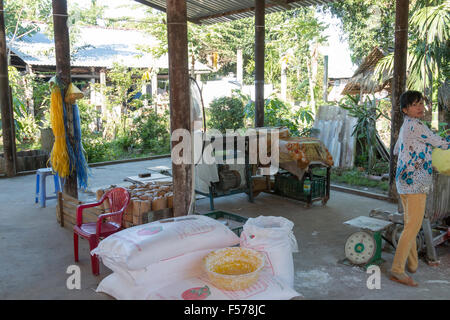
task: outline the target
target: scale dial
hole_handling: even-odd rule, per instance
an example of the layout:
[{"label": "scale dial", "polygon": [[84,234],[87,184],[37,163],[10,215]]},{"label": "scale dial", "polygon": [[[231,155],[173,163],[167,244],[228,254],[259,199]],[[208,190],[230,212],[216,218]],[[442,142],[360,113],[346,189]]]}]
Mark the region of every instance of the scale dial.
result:
[{"label": "scale dial", "polygon": [[345,254],[346,258],[350,260],[353,264],[357,265],[361,265],[366,264],[372,259],[375,254],[376,250],[376,242],[372,234],[364,231],[359,231],[349,236],[345,244]]}]

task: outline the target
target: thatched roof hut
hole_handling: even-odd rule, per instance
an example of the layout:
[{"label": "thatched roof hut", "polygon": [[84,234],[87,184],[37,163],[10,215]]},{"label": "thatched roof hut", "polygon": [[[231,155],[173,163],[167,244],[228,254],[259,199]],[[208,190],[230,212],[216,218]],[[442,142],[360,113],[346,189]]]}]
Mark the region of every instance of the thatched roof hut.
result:
[{"label": "thatched roof hut", "polygon": [[386,56],[387,53],[378,47],[375,47],[368,55],[361,64],[356,71],[343,90],[342,95],[350,94],[351,95],[365,93],[373,93],[378,92],[384,89],[391,93],[390,82],[392,76],[384,77],[386,79],[382,85],[379,84],[377,80],[374,76],[374,71],[376,66],[380,59]]}]

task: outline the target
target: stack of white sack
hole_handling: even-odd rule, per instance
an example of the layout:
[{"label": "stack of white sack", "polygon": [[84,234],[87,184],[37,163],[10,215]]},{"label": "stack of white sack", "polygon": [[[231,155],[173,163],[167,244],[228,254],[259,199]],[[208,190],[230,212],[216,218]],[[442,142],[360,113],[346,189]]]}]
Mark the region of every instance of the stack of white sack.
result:
[{"label": "stack of white sack", "polygon": [[228,228],[218,221],[202,215],[192,215],[162,220],[126,229],[116,233],[101,241],[96,249],[92,250],[90,254],[97,254],[104,264],[115,272],[102,280],[96,291],[106,293],[117,299],[147,299],[149,293],[176,282],[197,276],[202,273],[202,260],[210,251],[220,248],[232,246],[239,244],[239,238]]},{"label": "stack of white sack", "polygon": [[[106,293],[119,300],[262,300],[285,300],[303,296],[293,289],[293,265],[292,252],[296,250],[297,244],[292,232],[293,223],[281,217],[259,217],[255,219],[250,218],[245,225],[240,239],[228,228],[216,220],[203,216],[196,215],[171,219],[171,223],[161,221],[126,229],[103,240],[92,253],[98,254],[105,265],[115,272],[102,280],[96,291]],[[265,254],[266,262],[257,282],[245,290],[231,291],[219,289],[211,283],[203,269],[203,257],[214,250],[239,244],[250,247]]]}]

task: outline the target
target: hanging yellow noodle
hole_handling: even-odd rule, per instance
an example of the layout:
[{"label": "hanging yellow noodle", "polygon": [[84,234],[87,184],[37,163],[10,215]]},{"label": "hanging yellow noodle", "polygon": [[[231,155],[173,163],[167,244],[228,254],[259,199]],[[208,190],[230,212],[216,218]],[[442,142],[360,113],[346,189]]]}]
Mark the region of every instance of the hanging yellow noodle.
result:
[{"label": "hanging yellow noodle", "polygon": [[50,157],[51,165],[54,171],[56,171],[61,178],[66,178],[69,174],[69,159],[67,149],[63,113],[63,107],[62,100],[61,91],[57,84],[52,85],[51,93],[50,116],[51,125],[55,138],[55,140]]}]

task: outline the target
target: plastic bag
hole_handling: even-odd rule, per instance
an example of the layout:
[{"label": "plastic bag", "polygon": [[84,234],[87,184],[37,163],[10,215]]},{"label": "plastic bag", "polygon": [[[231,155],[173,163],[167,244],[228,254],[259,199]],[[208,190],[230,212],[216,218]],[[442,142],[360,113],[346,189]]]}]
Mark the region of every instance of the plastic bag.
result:
[{"label": "plastic bag", "polygon": [[433,150],[432,155],[432,165],[437,169],[439,173],[444,174],[450,176],[450,149],[446,150],[443,150],[439,148],[437,148]]},{"label": "plastic bag", "polygon": [[294,266],[292,252],[298,252],[298,246],[297,241],[292,231],[294,223],[284,217],[266,216],[260,216],[256,218],[249,218],[243,227],[240,239],[240,246],[250,248],[256,250],[265,254],[266,258],[265,269],[269,269],[272,275],[276,276],[292,287],[294,282]]}]

